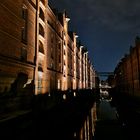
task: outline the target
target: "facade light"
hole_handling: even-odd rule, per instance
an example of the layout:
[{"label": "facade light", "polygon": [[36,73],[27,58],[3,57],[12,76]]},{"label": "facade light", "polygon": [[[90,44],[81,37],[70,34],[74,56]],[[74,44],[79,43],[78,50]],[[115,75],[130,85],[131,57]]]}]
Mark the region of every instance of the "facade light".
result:
[{"label": "facade light", "polygon": [[69,22],[70,20],[70,18],[66,17],[66,21]]},{"label": "facade light", "polygon": [[66,100],[66,94],[64,94],[63,97],[64,100]]},{"label": "facade light", "polygon": [[76,35],[74,36],[77,38],[80,36]]},{"label": "facade light", "polygon": [[74,94],[74,97],[76,97],[76,92],[72,93]]}]

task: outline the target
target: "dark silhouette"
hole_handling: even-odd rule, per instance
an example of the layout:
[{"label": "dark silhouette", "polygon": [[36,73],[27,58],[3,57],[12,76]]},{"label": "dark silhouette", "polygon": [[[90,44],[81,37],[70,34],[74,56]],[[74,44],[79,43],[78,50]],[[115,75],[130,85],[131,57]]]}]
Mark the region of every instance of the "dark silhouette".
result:
[{"label": "dark silhouette", "polygon": [[34,95],[35,91],[35,87],[34,80],[32,80],[31,83],[27,84],[25,88],[24,87],[26,94],[30,95]]},{"label": "dark silhouette", "polygon": [[12,96],[16,96],[20,94],[23,90],[24,85],[27,81],[28,79],[28,75],[24,73],[20,72],[14,82],[11,84],[10,93]]}]

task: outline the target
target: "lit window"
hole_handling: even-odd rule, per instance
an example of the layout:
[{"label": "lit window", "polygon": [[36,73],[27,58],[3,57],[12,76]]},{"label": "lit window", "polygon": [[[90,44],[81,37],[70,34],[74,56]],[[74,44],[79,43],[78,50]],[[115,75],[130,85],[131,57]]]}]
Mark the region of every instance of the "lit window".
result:
[{"label": "lit window", "polygon": [[22,18],[25,20],[27,20],[28,12],[27,7],[24,5],[23,4],[22,11]]},{"label": "lit window", "polygon": [[21,32],[21,39],[23,43],[27,44],[27,28],[26,27],[22,27]]},{"label": "lit window", "polygon": [[60,89],[61,83],[60,79],[59,81],[58,79],[58,89]]},{"label": "lit window", "polygon": [[39,72],[38,75],[38,93],[40,94],[42,91],[42,83],[43,85],[42,80],[42,72]]}]

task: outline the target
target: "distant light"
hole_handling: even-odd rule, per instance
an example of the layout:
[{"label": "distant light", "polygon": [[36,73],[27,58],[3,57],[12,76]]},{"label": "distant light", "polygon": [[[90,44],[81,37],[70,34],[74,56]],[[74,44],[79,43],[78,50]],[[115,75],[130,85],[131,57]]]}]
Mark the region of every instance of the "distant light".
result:
[{"label": "distant light", "polygon": [[76,132],[74,132],[74,137],[76,137]]},{"label": "distant light", "polygon": [[74,36],[77,38],[80,36],[76,35]]},{"label": "distant light", "polygon": [[60,80],[58,80],[58,88],[59,90],[61,85],[60,84]]},{"label": "distant light", "polygon": [[63,97],[64,100],[66,100],[66,94],[64,94]]},{"label": "distant light", "polygon": [[76,97],[76,92],[72,93],[74,94],[74,97]]}]

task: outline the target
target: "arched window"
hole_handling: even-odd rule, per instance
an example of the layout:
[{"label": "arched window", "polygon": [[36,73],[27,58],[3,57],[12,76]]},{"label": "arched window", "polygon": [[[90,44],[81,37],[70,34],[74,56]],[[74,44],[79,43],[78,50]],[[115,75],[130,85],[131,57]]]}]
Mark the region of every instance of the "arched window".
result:
[{"label": "arched window", "polygon": [[25,20],[27,20],[28,12],[28,10],[26,6],[24,4],[22,7],[22,18]]},{"label": "arched window", "polygon": [[39,16],[44,22],[45,17],[44,19],[44,13],[42,9],[40,7],[40,11]]},{"label": "arched window", "polygon": [[39,25],[39,34],[43,36],[44,38],[45,31],[44,33],[44,29],[40,23]]},{"label": "arched window", "polygon": [[43,70],[42,65],[38,65],[38,71],[43,72]]},{"label": "arched window", "polygon": [[43,45],[41,41],[39,41],[39,52],[43,53],[44,55],[44,50]]}]

